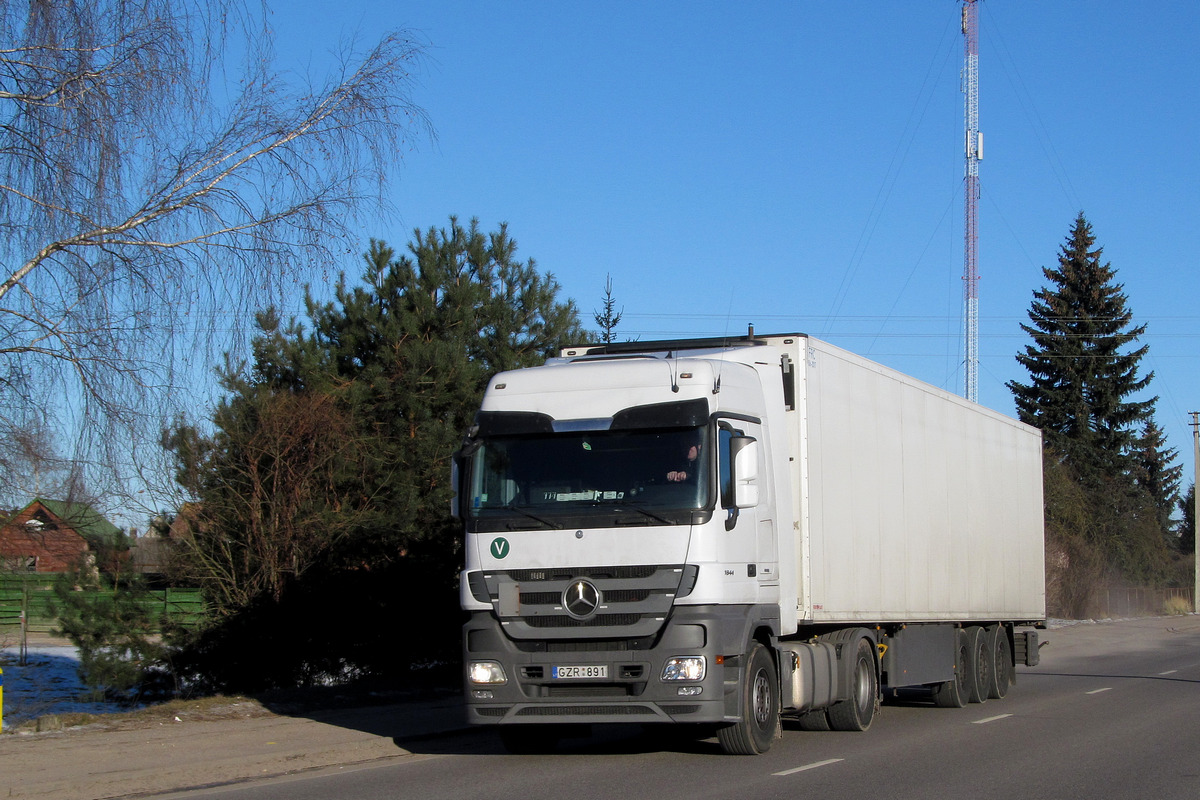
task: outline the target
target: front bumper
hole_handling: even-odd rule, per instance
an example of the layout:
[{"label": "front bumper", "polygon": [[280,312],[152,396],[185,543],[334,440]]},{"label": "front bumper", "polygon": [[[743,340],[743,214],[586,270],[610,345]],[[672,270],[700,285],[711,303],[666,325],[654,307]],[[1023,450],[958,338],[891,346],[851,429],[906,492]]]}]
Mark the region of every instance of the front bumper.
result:
[{"label": "front bumper", "polygon": [[[500,684],[465,683],[465,703],[468,722],[480,725],[542,723],[618,723],[641,722],[710,723],[736,720],[737,705],[729,696],[736,696],[740,656],[727,654],[729,641],[738,641],[745,624],[745,613],[712,606],[676,607],[657,638],[615,640],[509,640],[491,612],[475,612],[464,628],[464,664],[490,660],[502,665],[507,682]],[[663,667],[669,658],[703,656],[707,668],[702,680],[662,681]],[[555,667],[603,668],[607,678],[555,678]],[[596,669],[580,670],[595,675]]]}]

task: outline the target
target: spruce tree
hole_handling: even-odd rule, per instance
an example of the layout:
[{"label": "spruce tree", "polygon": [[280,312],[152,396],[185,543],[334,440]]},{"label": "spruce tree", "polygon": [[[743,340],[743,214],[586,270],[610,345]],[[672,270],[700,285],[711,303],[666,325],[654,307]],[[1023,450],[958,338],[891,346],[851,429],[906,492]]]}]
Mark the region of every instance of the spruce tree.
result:
[{"label": "spruce tree", "polygon": [[1179,540],[1179,548],[1182,553],[1191,554],[1195,552],[1196,533],[1195,524],[1195,483],[1188,490],[1186,494],[1181,497],[1178,502],[1181,518],[1178,524]]},{"label": "spruce tree", "polygon": [[1170,540],[1174,537],[1172,515],[1178,501],[1182,465],[1175,463],[1178,457],[1178,451],[1166,445],[1165,433],[1151,419],[1146,424],[1140,436],[1136,439],[1133,451],[1136,462],[1135,476],[1137,483],[1150,497],[1155,507],[1159,526],[1165,536]]},{"label": "spruce tree", "polygon": [[615,342],[616,338],[614,332],[622,317],[623,310],[616,310],[616,303],[613,295],[611,275],[606,275],[605,291],[602,312],[593,312],[593,318],[600,331],[600,343],[609,344]]},{"label": "spruce tree", "polygon": [[1064,454],[1086,479],[1131,473],[1131,450],[1137,430],[1151,416],[1156,398],[1131,399],[1149,385],[1154,373],[1139,377],[1138,366],[1148,347],[1135,345],[1147,326],[1131,324],[1132,317],[1122,285],[1115,282],[1116,270],[1103,260],[1091,227],[1081,211],[1058,255],[1058,268],[1042,268],[1049,285],[1036,291],[1028,313],[1031,323],[1020,326],[1033,340],[1016,359],[1030,374],[1030,382],[1008,381],[1021,420],[1043,429],[1047,443]]}]

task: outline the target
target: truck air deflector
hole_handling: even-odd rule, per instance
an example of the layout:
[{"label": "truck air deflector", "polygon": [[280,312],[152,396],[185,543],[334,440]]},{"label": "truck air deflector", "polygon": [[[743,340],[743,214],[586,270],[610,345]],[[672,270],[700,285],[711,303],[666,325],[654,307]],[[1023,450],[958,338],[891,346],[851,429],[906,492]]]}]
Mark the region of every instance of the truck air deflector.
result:
[{"label": "truck air deflector", "polygon": [[[604,344],[572,346],[563,349],[562,354],[567,357],[618,354],[671,353],[682,350],[711,350],[760,346],[765,346],[769,344],[767,340],[750,335],[742,337],[712,337],[650,341],[616,342]],[[790,334],[795,337],[802,337],[806,334]]]}]

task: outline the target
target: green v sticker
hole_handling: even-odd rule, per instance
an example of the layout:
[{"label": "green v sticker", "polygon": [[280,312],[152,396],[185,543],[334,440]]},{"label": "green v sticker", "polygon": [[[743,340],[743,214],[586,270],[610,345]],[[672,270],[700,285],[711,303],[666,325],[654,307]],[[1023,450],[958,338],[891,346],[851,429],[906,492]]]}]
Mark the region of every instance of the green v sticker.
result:
[{"label": "green v sticker", "polygon": [[504,537],[499,537],[491,541],[490,550],[492,556],[498,559],[503,559],[509,554],[510,548],[509,542]]}]

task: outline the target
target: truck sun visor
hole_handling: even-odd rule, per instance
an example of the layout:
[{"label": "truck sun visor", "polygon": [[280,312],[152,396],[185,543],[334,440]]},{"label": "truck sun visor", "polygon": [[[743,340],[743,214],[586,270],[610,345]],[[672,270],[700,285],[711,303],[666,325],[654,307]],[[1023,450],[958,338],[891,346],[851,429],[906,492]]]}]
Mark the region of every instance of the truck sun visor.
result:
[{"label": "truck sun visor", "polygon": [[477,435],[481,437],[564,432],[587,430],[607,430],[694,427],[704,425],[709,419],[708,401],[703,398],[632,407],[621,410],[612,418],[569,420],[556,420],[544,413],[534,412],[482,411],[476,414]]},{"label": "truck sun visor", "polygon": [[696,427],[706,424],[709,418],[708,401],[702,397],[697,399],[677,401],[626,408],[614,415],[612,429]]},{"label": "truck sun visor", "polygon": [[554,431],[552,418],[544,413],[532,412],[480,411],[476,416],[477,436],[499,436],[525,434],[550,433]]}]

